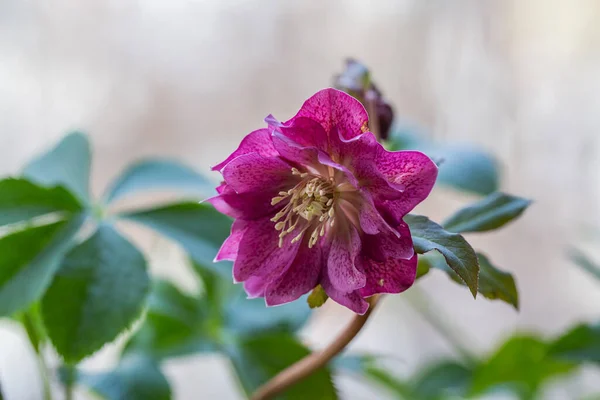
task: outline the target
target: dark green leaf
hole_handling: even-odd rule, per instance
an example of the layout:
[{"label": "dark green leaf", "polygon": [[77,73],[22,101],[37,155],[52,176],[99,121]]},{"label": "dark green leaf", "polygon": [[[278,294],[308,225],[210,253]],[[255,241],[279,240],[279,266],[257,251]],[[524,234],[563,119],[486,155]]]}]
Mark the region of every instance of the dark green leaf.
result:
[{"label": "dark green leaf", "polygon": [[441,227],[424,216],[408,215],[403,219],[409,224],[415,249],[418,253],[422,254],[432,250],[436,250],[443,255],[447,263],[467,285],[475,298],[478,288],[479,264],[474,250],[464,238],[459,234],[448,232]]},{"label": "dark green leaf", "polygon": [[126,195],[153,190],[169,189],[172,190],[181,190],[195,194],[205,194],[215,192],[214,185],[205,178],[187,166],[176,161],[168,160],[144,160],[131,165],[111,186],[106,197],[106,202],[112,202]]},{"label": "dark green leaf", "polygon": [[89,188],[90,166],[91,161],[90,146],[86,135],[78,132],[75,132],[68,135],[55,147],[46,153],[35,159],[26,166],[23,172],[23,176],[45,186],[63,186],[74,194],[85,203],[89,203]]},{"label": "dark green leaf", "polygon": [[569,258],[577,265],[583,269],[596,278],[600,280],[600,266],[592,260],[586,255],[582,252],[577,249],[573,248],[569,252]]},{"label": "dark green leaf", "polygon": [[212,267],[214,271],[230,277],[231,272],[230,263],[213,263],[214,258],[224,240],[229,236],[231,225],[231,220],[208,205],[191,202],[185,202],[146,210],[129,212],[120,215],[120,217],[143,224],[153,229],[180,244],[189,254],[191,258],[207,267]]},{"label": "dark green leaf", "polygon": [[84,220],[84,216],[76,216],[68,221],[61,221],[15,232],[0,238],[0,316],[8,316],[27,307],[42,296],[60,265],[61,258],[68,249],[72,238],[79,229]]},{"label": "dark green leaf", "polygon": [[430,366],[419,372],[415,378],[411,379],[414,393],[420,398],[425,400],[434,400],[452,398],[466,398],[472,379],[472,370],[464,366],[453,361],[443,361]]},{"label": "dark green leaf", "polygon": [[113,371],[93,374],[94,373],[79,372],[78,377],[78,383],[85,386],[106,400],[167,400],[171,399],[171,391],[169,383],[157,364],[151,359],[139,356],[133,356],[122,359],[120,363]]},{"label": "dark green leaf", "polygon": [[568,361],[579,362],[591,362],[600,364],[600,324],[594,325],[587,325],[583,324],[574,328],[559,338],[550,345],[550,354],[554,356]]},{"label": "dark green leaf", "polygon": [[12,179],[11,178],[0,181],[0,226],[28,220],[40,216],[56,212],[66,212],[71,213],[80,211],[82,208],[79,202],[67,191],[61,187],[46,188],[38,186],[24,179]]},{"label": "dark green leaf", "polygon": [[145,319],[141,327],[132,337],[126,346],[126,354],[133,352],[140,352],[159,359],[215,350],[215,342],[218,338],[218,326],[207,319],[207,313],[208,305],[205,299],[198,299],[182,292],[170,282],[159,280],[153,283],[153,289],[151,294]]},{"label": "dark green leaf", "polygon": [[[477,253],[480,268],[479,279],[478,292],[488,299],[493,300],[501,300],[511,305],[518,310],[519,304],[519,297],[515,282],[512,274],[497,269],[484,254]],[[460,284],[465,285],[464,281],[451,269],[447,265],[443,257],[438,254],[429,253],[419,258],[417,278],[429,272],[429,268],[434,268],[444,271],[449,275],[451,279]]]},{"label": "dark green leaf", "polygon": [[[290,335],[284,334],[268,334],[249,337],[230,347],[228,352],[244,390],[248,394],[253,392],[262,384],[290,365],[306,356],[311,352]],[[293,399],[304,400],[308,399],[321,400],[337,399],[336,391],[332,382],[332,378],[328,368],[322,368],[290,388],[277,398],[289,400]]]},{"label": "dark green leaf", "polygon": [[443,223],[444,228],[450,231],[459,233],[474,232],[481,232],[496,229],[502,226],[516,218],[531,204],[531,200],[496,192],[473,204],[460,210]]},{"label": "dark green leaf", "polygon": [[453,187],[460,190],[470,192],[481,195],[487,195],[498,190],[499,186],[499,169],[497,161],[490,155],[476,148],[461,146],[436,146],[422,149],[428,156],[435,160],[441,160],[437,181],[442,184]]},{"label": "dark green leaf", "polygon": [[98,350],[105,344],[113,340],[122,332],[140,315],[149,287],[149,280],[146,270],[146,262],[142,254],[131,244],[109,226],[103,225],[88,239],[71,250],[65,257],[50,287],[42,300],[42,314],[49,337],[57,350],[67,362],[77,362]]},{"label": "dark green leaf", "polygon": [[238,334],[250,335],[259,332],[294,332],[301,328],[307,321],[311,313],[311,311],[306,302],[306,297],[302,297],[296,301],[286,304],[280,306],[267,308],[264,299],[260,298],[252,299],[248,299],[241,285],[235,285],[236,296],[232,293],[231,299],[226,306],[224,313],[225,317],[225,324],[229,330]]},{"label": "dark green leaf", "polygon": [[519,336],[511,338],[494,354],[477,369],[474,374],[472,389],[472,394],[480,394],[499,388],[511,391],[529,398],[548,380],[554,377],[572,372],[575,365],[568,362],[557,360],[548,353],[548,346],[540,339],[530,336]]}]

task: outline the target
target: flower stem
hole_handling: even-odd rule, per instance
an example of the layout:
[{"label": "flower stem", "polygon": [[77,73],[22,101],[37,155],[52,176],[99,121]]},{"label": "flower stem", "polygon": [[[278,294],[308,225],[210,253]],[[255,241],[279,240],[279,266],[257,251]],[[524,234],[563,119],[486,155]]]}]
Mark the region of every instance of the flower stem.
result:
[{"label": "flower stem", "polygon": [[352,320],[335,340],[327,347],[319,352],[312,353],[282,371],[255,391],[249,400],[268,400],[281,393],[291,386],[306,378],[324,366],[344,349],[356,336],[361,330],[369,318],[378,301],[380,296],[376,295],[369,299],[370,307],[364,315],[355,315]]},{"label": "flower stem", "polygon": [[44,400],[52,400],[52,393],[50,385],[50,376],[48,367],[43,353],[44,333],[40,330],[41,323],[36,310],[33,308],[23,313],[21,317],[21,321],[26,331],[32,347],[36,354],[36,358],[41,379],[42,379],[43,391],[43,396]]}]

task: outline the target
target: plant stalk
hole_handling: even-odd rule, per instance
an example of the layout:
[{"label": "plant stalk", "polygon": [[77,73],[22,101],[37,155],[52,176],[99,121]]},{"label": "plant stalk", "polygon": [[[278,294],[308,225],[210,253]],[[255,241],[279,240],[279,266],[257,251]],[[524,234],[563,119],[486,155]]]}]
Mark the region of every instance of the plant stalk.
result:
[{"label": "plant stalk", "polygon": [[308,377],[319,369],[325,366],[347,346],[357,335],[365,325],[376,305],[380,297],[378,294],[369,299],[370,307],[364,315],[355,315],[352,320],[335,340],[327,347],[319,352],[312,353],[282,371],[255,391],[249,400],[268,400],[285,391],[286,389]]}]

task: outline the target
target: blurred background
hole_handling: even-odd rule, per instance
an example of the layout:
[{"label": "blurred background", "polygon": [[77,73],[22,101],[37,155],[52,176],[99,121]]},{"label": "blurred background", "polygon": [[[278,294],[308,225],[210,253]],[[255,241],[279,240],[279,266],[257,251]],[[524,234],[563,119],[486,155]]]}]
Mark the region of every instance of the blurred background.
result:
[{"label": "blurred background", "polygon": [[[473,143],[495,154],[502,163],[502,190],[536,201],[523,217],[502,231],[471,239],[502,268],[515,274],[522,299],[519,313],[504,303],[471,298],[467,290],[452,283],[441,273],[432,273],[418,284],[431,297],[433,310],[461,329],[465,343],[484,353],[516,330],[558,334],[575,322],[600,319],[600,286],[568,261],[564,252],[570,243],[583,239],[590,227],[600,226],[600,24],[600,3],[595,0],[475,0],[317,1],[105,0],[74,1],[0,0],[0,173],[13,174],[35,154],[52,145],[70,129],[86,130],[94,144],[93,191],[98,194],[125,165],[145,155],[174,156],[217,179],[208,169],[231,152],[246,133],[263,126],[263,118],[270,113],[283,120],[290,118],[309,95],[331,84],[332,75],[341,71],[348,55],[363,61],[395,108],[398,118],[418,126],[436,140]],[[418,366],[452,351],[444,339],[413,311],[401,296],[387,297],[350,350],[392,354],[399,374],[411,372]],[[168,362],[165,372],[172,381],[176,399],[242,399],[225,362],[218,356],[197,356]],[[37,399],[40,392],[34,355],[17,325],[2,321],[0,325],[0,380],[8,400]],[[126,234],[151,253],[152,272],[189,284],[179,249],[155,235],[128,227]],[[330,303],[317,313],[302,336],[316,348],[327,343],[351,316],[347,310]],[[600,373],[587,369],[574,379],[556,383],[544,397],[551,399],[575,398],[600,389]],[[439,221],[470,199],[459,193],[439,188],[417,211]],[[371,399],[375,390],[349,379],[338,380],[343,399]],[[117,345],[111,345],[84,363],[85,367],[102,369],[115,361]]]}]

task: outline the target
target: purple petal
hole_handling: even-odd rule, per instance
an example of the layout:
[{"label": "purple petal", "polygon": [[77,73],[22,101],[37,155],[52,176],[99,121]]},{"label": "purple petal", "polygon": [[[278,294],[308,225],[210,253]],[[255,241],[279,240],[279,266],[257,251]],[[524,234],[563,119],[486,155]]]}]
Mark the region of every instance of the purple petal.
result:
[{"label": "purple petal", "polygon": [[268,157],[276,156],[277,153],[273,146],[270,133],[268,129],[259,129],[248,134],[241,142],[237,150],[232,153],[226,160],[216,165],[211,169],[214,171],[219,171],[231,161],[241,155],[256,152],[263,156]]},{"label": "purple petal", "polygon": [[346,235],[340,234],[336,234],[333,238],[329,252],[327,263],[327,273],[330,283],[337,289],[343,292],[349,292],[364,286],[366,281],[363,273],[356,268],[355,264],[355,260],[361,248],[361,243],[359,235],[357,231],[354,227],[349,226]]},{"label": "purple petal", "polygon": [[215,258],[215,262],[227,260],[230,261],[235,261],[237,256],[240,243],[245,232],[247,227],[247,222],[240,220],[235,220],[232,225],[230,236],[225,240]]},{"label": "purple petal", "polygon": [[413,257],[415,253],[411,235],[408,226],[403,222],[393,231],[388,231],[373,235],[362,235],[362,255],[374,260],[383,262],[389,258],[394,258],[407,260]]},{"label": "purple petal", "polygon": [[266,288],[269,283],[269,279],[264,277],[258,276],[254,276],[247,279],[243,284],[244,289],[247,294],[249,299],[264,297]]},{"label": "purple petal", "polygon": [[277,196],[277,190],[273,191],[268,191],[253,193],[236,193],[230,188],[225,187],[222,194],[204,200],[211,204],[220,212],[233,218],[242,218],[246,220],[256,220],[275,213],[278,209],[270,204],[273,197]]},{"label": "purple petal", "polygon": [[283,242],[283,246],[279,248],[279,231],[275,230],[273,222],[267,217],[260,220],[249,222],[239,246],[238,252],[233,269],[233,274],[235,282],[241,282],[246,280],[253,276],[261,276],[267,278],[270,282],[280,276],[283,271],[293,262],[299,247],[301,241],[292,244],[291,241],[297,234],[297,230],[292,232],[286,236]]},{"label": "purple petal", "polygon": [[421,152],[413,151],[407,151],[389,152],[381,147],[376,160],[377,167],[390,183],[403,185],[405,188],[401,197],[395,200],[388,200],[381,202],[388,211],[397,222],[428,196],[434,185],[437,175],[437,167],[433,161]]},{"label": "purple petal", "polygon": [[291,166],[278,157],[264,157],[257,153],[249,153],[238,157],[229,162],[222,170],[223,176],[227,184],[237,193],[258,192],[267,190],[277,192],[280,188],[287,187],[293,187],[297,179],[292,173]]},{"label": "purple petal", "polygon": [[322,253],[320,245],[309,249],[306,241],[301,246],[295,259],[288,269],[277,279],[270,284],[266,291],[265,297],[267,305],[278,305],[294,301],[314,288],[318,284],[322,265]]},{"label": "purple petal", "polygon": [[334,127],[338,128],[341,136],[348,139],[361,134],[368,124],[368,116],[366,111],[360,102],[351,96],[341,91],[332,88],[328,88],[320,91],[305,101],[297,115],[285,124],[286,125],[298,118],[305,117],[311,119],[320,123],[326,132],[330,133]]},{"label": "purple petal", "polygon": [[287,160],[305,167],[309,166],[320,170],[318,164],[318,150],[314,147],[305,147],[295,142],[286,136],[278,132],[274,132],[272,139],[274,146],[282,157]]},{"label": "purple petal", "polygon": [[346,307],[356,313],[361,315],[365,314],[369,307],[369,303],[361,296],[358,290],[355,290],[347,293],[339,290],[333,286],[325,274],[322,279],[321,282],[322,287],[330,298],[339,304]]},{"label": "purple petal", "polygon": [[328,134],[318,122],[305,117],[295,117],[288,125],[279,123],[273,124],[273,119],[268,120],[271,125],[271,128],[279,132],[302,147],[312,147],[324,151],[328,151]]},{"label": "purple petal", "polygon": [[417,266],[417,255],[415,254],[409,260],[389,258],[384,262],[380,262],[361,256],[357,259],[367,278],[365,286],[359,290],[361,297],[367,297],[379,293],[399,293],[409,288],[414,282],[416,276]]}]

